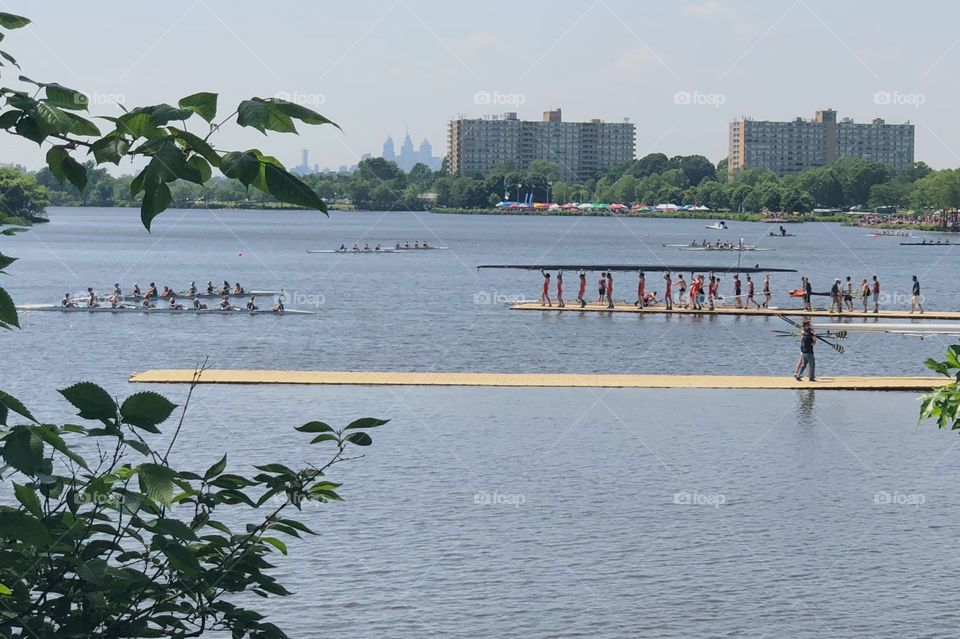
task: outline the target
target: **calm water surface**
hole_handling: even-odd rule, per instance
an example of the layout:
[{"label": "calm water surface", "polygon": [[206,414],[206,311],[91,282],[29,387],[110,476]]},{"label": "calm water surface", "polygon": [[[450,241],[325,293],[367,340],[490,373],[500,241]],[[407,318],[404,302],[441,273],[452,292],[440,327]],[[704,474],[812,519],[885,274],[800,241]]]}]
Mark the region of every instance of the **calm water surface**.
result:
[{"label": "calm water surface", "polygon": [[[916,425],[916,396],[900,393],[690,391],[678,390],[236,387],[200,387],[177,450],[183,465],[207,466],[227,451],[236,470],[265,461],[322,462],[323,450],[308,448],[290,428],[314,417],[339,424],[364,414],[392,418],[364,459],[339,467],[346,503],[306,508],[303,519],[322,534],[294,546],[279,568],[296,596],[271,604],[272,618],[294,636],[311,637],[913,637],[956,636],[955,589],[960,560],[955,534],[960,508],[957,436]],[[0,357],[15,364],[2,385],[49,420],[67,420],[71,411],[49,391],[82,379],[95,380],[120,397],[144,388],[126,384],[128,373],[149,368],[191,367],[208,355],[214,367],[305,369],[733,373],[782,374],[795,363],[796,343],[771,334],[786,325],[774,318],[674,318],[509,312],[503,300],[536,298],[541,278],[535,273],[476,271],[478,263],[563,261],[736,264],[737,255],[684,253],[660,245],[712,237],[702,221],[587,218],[472,217],[405,213],[335,214],[329,219],[302,213],[172,211],[157,219],[153,235],[143,231],[133,210],[52,210],[53,222],[2,242],[2,252],[20,257],[3,283],[19,303],[55,302],[64,292],[153,281],[182,289],[192,280],[239,280],[249,289],[286,289],[298,307],[318,310],[314,317],[249,317],[23,313],[23,331],[0,335]],[[910,274],[921,276],[931,308],[960,308],[960,291],[935,289],[958,263],[956,248],[906,247],[834,225],[796,225],[797,238],[764,238],[770,225],[731,223],[730,240],[757,241],[777,251],[745,255],[744,262],[799,269],[825,290],[834,276],[879,276],[887,292],[907,293]],[[943,352],[944,340],[854,334],[843,357],[824,349],[817,357],[822,374],[923,374],[922,360]],[[422,239],[451,249],[409,255],[307,255],[305,249]],[[635,292],[635,279],[624,273],[617,278],[617,298]],[[799,273],[773,277],[776,291],[797,287]],[[156,389],[182,401],[182,386]]]}]

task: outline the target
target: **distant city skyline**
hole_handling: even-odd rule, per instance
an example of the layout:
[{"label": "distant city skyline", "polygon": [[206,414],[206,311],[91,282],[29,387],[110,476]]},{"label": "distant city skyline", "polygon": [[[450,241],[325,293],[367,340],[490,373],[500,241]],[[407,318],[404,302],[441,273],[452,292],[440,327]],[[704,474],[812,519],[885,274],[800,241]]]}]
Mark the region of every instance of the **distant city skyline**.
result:
[{"label": "distant city skyline", "polygon": [[[408,172],[418,163],[422,163],[433,171],[440,170],[443,160],[443,156],[433,156],[432,150],[433,146],[425,137],[416,149],[408,132],[406,132],[399,155],[395,150],[395,146],[392,136],[387,136],[379,156],[369,152],[361,154],[360,161],[374,157],[381,157],[387,160],[395,162],[404,172]],[[335,169],[328,167],[321,168],[319,163],[311,164],[309,159],[310,151],[304,147],[301,151],[301,159],[300,164],[291,167],[291,171],[298,175],[336,172],[343,173],[355,171],[358,164],[342,165]]]},{"label": "distant city skyline", "polygon": [[[916,128],[915,158],[938,168],[960,166],[960,128],[956,127],[953,105],[960,103],[960,47],[955,46],[955,4],[941,0],[924,3],[922,10],[905,11],[890,0],[864,5],[813,0],[758,3],[747,0],[697,0],[674,3],[634,3],[623,0],[605,0],[585,6],[491,1],[486,10],[465,20],[460,6],[433,0],[325,5],[304,2],[291,17],[279,17],[251,0],[177,0],[134,7],[120,0],[85,5],[59,0],[42,3],[8,0],[3,10],[32,17],[33,25],[9,34],[3,44],[23,69],[5,74],[4,85],[15,86],[17,72],[44,82],[57,82],[88,92],[97,115],[117,115],[119,102],[129,107],[167,102],[204,89],[220,93],[220,117],[229,114],[240,100],[256,95],[283,97],[323,113],[344,128],[299,126],[300,135],[263,136],[255,130],[224,126],[213,138],[216,148],[227,150],[256,148],[296,166],[305,147],[310,150],[310,167],[354,166],[367,151],[381,149],[386,131],[402,131],[408,124],[414,144],[426,137],[440,156],[450,118],[563,105],[565,118],[574,121],[631,119],[636,125],[638,157],[653,151],[672,155],[703,154],[715,163],[727,156],[729,123],[745,115],[760,120],[782,120],[829,106],[861,123],[880,117],[888,123],[912,122]],[[47,150],[24,140],[10,139],[0,153],[1,160],[40,169]],[[78,26],[110,22],[111,38],[86,39],[83,47],[68,47]],[[317,22],[332,26],[322,40],[313,37]],[[112,171],[128,173],[137,168],[126,164]],[[404,138],[393,133],[397,152]]]}]

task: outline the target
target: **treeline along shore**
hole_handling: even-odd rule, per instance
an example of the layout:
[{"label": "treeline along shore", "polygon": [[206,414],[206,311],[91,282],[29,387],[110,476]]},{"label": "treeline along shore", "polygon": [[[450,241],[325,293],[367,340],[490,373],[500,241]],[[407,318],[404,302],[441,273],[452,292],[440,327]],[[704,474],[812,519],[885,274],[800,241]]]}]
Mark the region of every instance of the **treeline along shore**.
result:
[{"label": "treeline along shore", "polygon": [[[653,153],[608,170],[580,185],[563,181],[561,166],[547,161],[535,161],[522,171],[506,163],[482,175],[449,175],[444,168],[434,172],[421,163],[404,173],[395,163],[379,158],[362,160],[352,173],[312,173],[301,178],[336,210],[422,210],[464,214],[631,215],[747,221],[831,221],[955,230],[955,212],[960,205],[960,169],[935,170],[919,161],[897,171],[882,163],[847,157],[828,165],[781,177],[767,171],[750,168],[729,176],[725,160],[715,165],[702,155],[668,157],[661,153]],[[32,173],[17,167],[0,168],[0,203],[7,215],[40,218],[45,206],[139,206],[140,195],[131,195],[132,175],[115,176],[89,163],[87,187],[81,192],[69,183],[63,184],[46,168]],[[287,208],[268,195],[226,179],[214,179],[203,185],[181,181],[171,184],[172,206],[180,208]],[[884,214],[882,219],[866,212]]]}]

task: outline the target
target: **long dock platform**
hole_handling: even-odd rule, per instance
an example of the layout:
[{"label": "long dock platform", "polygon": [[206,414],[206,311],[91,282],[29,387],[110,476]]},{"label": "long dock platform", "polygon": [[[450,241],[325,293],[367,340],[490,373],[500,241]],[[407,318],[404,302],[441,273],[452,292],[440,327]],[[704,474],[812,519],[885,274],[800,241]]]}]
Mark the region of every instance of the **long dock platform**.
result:
[{"label": "long dock platform", "polygon": [[[199,374],[198,384],[294,384],[309,385],[479,387],[605,388],[696,389],[764,389],[775,390],[814,389],[880,391],[927,391],[950,382],[946,377],[821,377],[816,382],[798,381],[790,376],[666,375],[606,374],[506,374],[494,373],[422,372],[237,370],[224,370],[208,369]],[[133,383],[163,383],[190,384],[194,379],[194,370],[148,370],[133,374],[129,381]]]},{"label": "long dock platform", "polygon": [[902,319],[925,320],[960,320],[960,311],[949,311],[927,310],[923,313],[911,313],[907,311],[881,310],[877,313],[859,310],[840,313],[830,312],[825,309],[804,310],[800,308],[738,308],[726,306],[709,310],[706,306],[703,310],[684,309],[674,305],[673,310],[667,310],[663,305],[649,306],[641,309],[632,304],[618,303],[611,309],[604,305],[588,304],[583,308],[575,301],[568,301],[564,307],[552,306],[545,306],[538,302],[527,302],[511,305],[510,310],[554,312],[580,312],[652,314],[694,315],[745,316],[768,316],[781,315],[841,319]]}]

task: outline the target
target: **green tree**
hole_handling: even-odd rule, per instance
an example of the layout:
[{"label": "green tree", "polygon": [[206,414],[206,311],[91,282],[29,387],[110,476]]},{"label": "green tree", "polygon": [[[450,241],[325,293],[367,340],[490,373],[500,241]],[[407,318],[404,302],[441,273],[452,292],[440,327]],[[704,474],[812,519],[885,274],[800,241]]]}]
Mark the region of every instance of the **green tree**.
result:
[{"label": "green tree", "polygon": [[960,169],[946,169],[929,174],[915,183],[916,193],[916,198],[923,206],[943,210],[960,208]]},{"label": "green tree", "polygon": [[[171,437],[162,445],[161,426],[167,423],[177,406],[152,391],[136,393],[119,402],[98,385],[82,381],[59,392],[78,411],[75,423],[56,425],[40,419],[12,395],[0,390],[0,455],[3,461],[2,483],[11,499],[0,505],[0,637],[197,637],[220,631],[235,637],[277,638],[287,636],[257,611],[250,594],[268,598],[290,594],[272,573],[271,554],[288,552],[284,539],[314,534],[292,514],[306,503],[339,500],[338,485],[326,477],[330,467],[343,461],[349,448],[373,443],[368,431],[386,422],[368,417],[339,428],[314,420],[296,428],[321,447],[331,447],[321,460],[314,457],[299,470],[275,463],[258,466],[249,473],[223,456],[204,470],[176,468],[171,452],[184,424],[192,387]],[[216,123],[217,95],[207,92],[184,97],[176,107],[164,104],[133,109],[110,121],[113,128],[105,134],[87,117],[84,94],[53,83],[39,83],[23,78],[31,90],[0,88],[0,129],[48,147],[47,163],[52,175],[85,191],[91,170],[73,156],[82,148],[99,164],[139,158],[147,165],[130,183],[132,195],[141,195],[141,218],[145,227],[172,203],[171,186],[182,180],[205,186],[216,168],[228,177],[290,204],[326,210],[318,196],[273,158],[255,150],[226,152],[213,148],[210,135],[230,121],[262,131],[295,132],[294,120],[309,124],[329,123],[327,119],[301,106],[277,100],[254,98],[241,102],[235,113]],[[0,287],[0,328],[19,327],[16,309],[7,292]],[[23,221],[0,211],[0,234],[9,235],[23,226]],[[25,27],[30,20],[0,11],[0,29]],[[210,125],[204,138],[186,128],[195,115]],[[0,253],[0,273],[17,261]],[[15,364],[0,359],[0,371],[9,372]],[[0,52],[7,64],[17,64],[7,52]]]},{"label": "green tree", "polygon": [[32,220],[40,218],[49,201],[46,189],[38,184],[34,176],[25,174],[14,168],[0,167],[0,213],[7,217],[14,217]]}]

